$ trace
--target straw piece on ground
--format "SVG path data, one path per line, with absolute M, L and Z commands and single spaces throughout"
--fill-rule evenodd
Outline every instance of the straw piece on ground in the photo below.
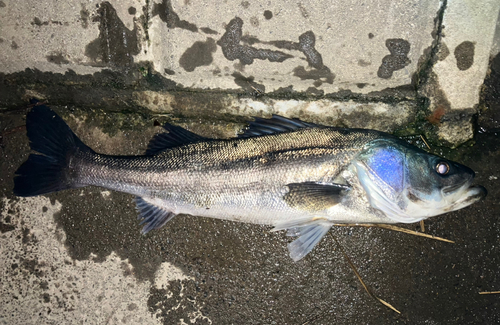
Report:
M 333 234 L 329 233 L 337 245 L 337 246 L 345 258 L 358 279 L 359 281 L 362 285 L 367 293 L 373 298 L 378 301 L 385 306 L 398 313 L 398 315 L 402 313 L 399 311 L 389 303 L 378 297 L 369 289 L 362 279 L 357 269 L 348 256 L 345 252 L 343 248 Z
M 403 228 L 388 224 L 333 224 L 336 226 L 362 227 L 372 228 L 379 228 L 391 230 L 405 233 L 413 235 L 432 239 L 445 242 L 451 243 L 455 243 L 454 241 L 440 237 L 427 234 Z
M 424 233 L 425 231 L 425 225 L 424 220 L 421 220 L 420 223 L 421 232 Z

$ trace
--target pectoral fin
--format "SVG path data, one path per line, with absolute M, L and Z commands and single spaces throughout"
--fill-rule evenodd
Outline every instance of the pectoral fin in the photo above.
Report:
M 310 211 L 321 211 L 337 204 L 341 202 L 342 198 L 350 188 L 348 185 L 329 183 L 303 182 L 305 183 L 293 183 L 287 184 L 289 191 L 284 195 L 283 199 L 292 207 Z
M 307 255 L 316 245 L 332 226 L 331 222 L 324 219 L 316 219 L 318 220 L 306 221 L 295 221 L 279 224 L 272 230 L 275 231 L 287 229 L 287 236 L 297 236 L 299 237 L 288 245 L 290 256 L 295 262 L 298 261 Z

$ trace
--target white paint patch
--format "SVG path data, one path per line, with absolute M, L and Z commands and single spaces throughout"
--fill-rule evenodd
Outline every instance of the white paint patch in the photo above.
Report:
M 127 260 L 123 260 L 113 252 L 102 262 L 95 262 L 92 255 L 89 260 L 78 261 L 72 259 L 64 246 L 66 234 L 57 226 L 52 217 L 62 208 L 60 203 L 51 204 L 50 199 L 43 197 L 21 198 L 15 203 L 3 198 L 3 203 L 6 208 L 1 213 L 1 220 L 8 228 L 0 237 L 0 253 L 2 257 L 0 261 L 0 324 L 117 324 L 121 323 L 134 324 L 161 324 L 160 319 L 150 312 L 147 306 L 151 285 L 148 281 L 140 282 L 130 274 L 133 267 Z M 154 285 L 158 287 L 168 289 L 169 281 L 180 280 L 194 280 L 172 265 L 165 262 L 157 272 Z M 183 303 L 191 304 L 196 311 L 187 313 L 179 322 L 195 323 L 200 317 L 211 323 L 200 311 L 202 307 L 197 302 L 183 299 Z
M 111 192 L 106 190 L 105 191 L 101 191 L 101 193 L 102 197 L 108 199 L 111 194 Z
M 329 120 L 332 124 L 340 123 L 347 127 L 354 127 L 374 129 L 387 132 L 391 132 L 396 126 L 408 123 L 412 113 L 415 109 L 415 105 L 408 102 L 403 102 L 395 104 L 380 103 L 358 103 L 352 100 L 343 102 L 338 102 L 327 99 L 323 99 L 314 101 L 294 100 L 280 100 L 268 99 L 264 101 L 247 98 L 235 98 L 225 111 L 224 108 L 221 112 L 229 114 L 233 114 L 236 107 L 239 115 L 243 115 L 251 117 L 256 116 L 268 116 L 275 114 L 292 118 L 301 118 L 304 114 L 308 114 L 308 121 L 322 124 L 322 121 Z M 372 119 L 368 118 L 361 119 L 357 118 L 360 114 L 370 114 L 366 116 L 375 116 Z

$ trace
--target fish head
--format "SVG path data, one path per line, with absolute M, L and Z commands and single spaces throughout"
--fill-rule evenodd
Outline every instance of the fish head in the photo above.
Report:
M 371 206 L 382 211 L 388 217 L 396 222 L 407 223 L 416 222 L 434 216 L 460 209 L 472 204 L 485 197 L 487 193 L 485 187 L 472 185 L 475 174 L 473 170 L 463 165 L 426 152 L 420 149 L 395 139 L 375 140 L 365 147 L 354 163 L 359 181 L 365 191 Z

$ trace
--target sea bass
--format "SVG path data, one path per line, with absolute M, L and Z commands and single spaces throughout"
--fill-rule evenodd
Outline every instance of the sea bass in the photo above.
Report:
M 428 153 L 386 133 L 371 130 L 328 127 L 277 116 L 268 119 L 256 118 L 244 132 L 235 139 L 212 139 L 203 137 L 177 126 L 167 124 L 163 127 L 167 132 L 156 135 L 151 141 L 144 156 L 113 156 L 96 153 L 82 142 L 58 115 L 45 105 L 36 105 L 27 115 L 27 132 L 33 152 L 16 172 L 14 193 L 19 196 L 33 196 L 56 191 L 93 185 L 134 195 L 144 233 L 162 227 L 178 213 L 274 226 L 274 230 L 288 230 L 288 234 L 299 237 L 288 245 L 291 258 L 296 261 L 308 254 L 335 223 L 411 223 L 469 206 L 486 196 L 486 188 L 472 185 L 474 172 L 468 167 Z

